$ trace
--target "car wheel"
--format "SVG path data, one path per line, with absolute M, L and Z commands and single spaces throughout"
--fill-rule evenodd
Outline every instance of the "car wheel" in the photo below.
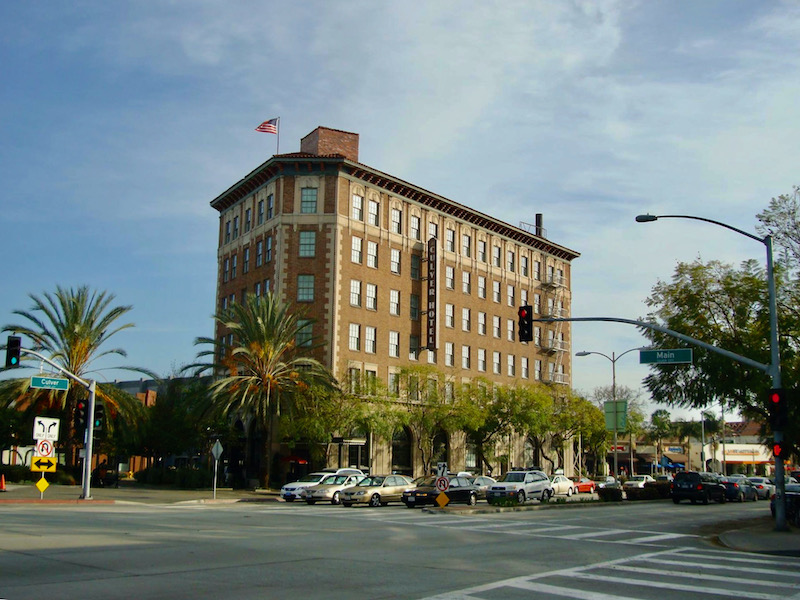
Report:
M 680 503 L 680 499 L 676 497 L 673 497 L 672 500 L 674 504 L 678 504 Z
M 519 490 L 517 493 L 517 501 L 520 505 L 524 504 L 526 500 L 526 496 L 524 490 Z
M 567 497 L 569 497 L 573 494 L 573 490 L 570 486 L 567 491 Z
M 546 489 L 542 491 L 541 502 L 546 502 L 552 497 L 553 493 L 551 490 Z
M 737 501 L 741 503 L 744 502 L 744 493 L 740 491 L 737 498 Z
M 340 492 L 336 491 L 333 495 L 331 500 L 331 504 L 336 505 L 340 504 L 341 502 L 340 496 Z
M 709 503 L 709 497 L 707 492 L 706 492 L 702 499 L 702 503 L 705 505 L 708 505 Z
M 690 498 L 691 504 L 695 505 L 697 503 L 696 499 L 692 498 L 691 500 Z
M 468 505 L 473 506 L 475 506 L 477 502 L 477 496 L 474 492 L 469 495 L 468 501 Z
M 352 507 L 353 505 L 353 503 L 349 502 L 344 502 L 341 504 L 345 507 Z
M 378 507 L 382 504 L 381 503 L 380 495 L 376 493 L 371 498 L 369 504 L 372 507 Z
M 306 502 L 310 505 L 314 505 L 316 501 L 316 500 L 311 499 L 307 499 Z

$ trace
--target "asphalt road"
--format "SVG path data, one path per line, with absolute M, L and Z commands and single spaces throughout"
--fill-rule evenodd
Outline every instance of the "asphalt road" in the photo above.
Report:
M 800 559 L 740 553 L 717 546 L 711 540 L 720 523 L 746 522 L 769 513 L 767 503 L 693 505 L 667 502 L 613 504 L 512 512 L 452 513 L 409 510 L 401 505 L 377 508 L 277 503 L 202 503 L 193 501 L 174 504 L 0 504 L 0 598 L 7 600 L 151 598 L 188 599 L 278 599 L 307 600 L 345 598 L 376 599 L 508 599 L 566 597 L 590 599 L 625 597 L 659 600 L 714 597 L 783 598 L 800 595 Z

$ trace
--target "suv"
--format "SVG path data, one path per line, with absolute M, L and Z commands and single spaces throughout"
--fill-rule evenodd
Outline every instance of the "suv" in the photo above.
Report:
M 689 499 L 693 505 L 699 500 L 704 504 L 708 504 L 711 499 L 715 500 L 720 503 L 724 503 L 726 499 L 726 487 L 714 474 L 706 472 L 693 472 L 680 472 L 676 474 L 671 485 L 671 494 L 673 502 L 677 504 L 683 499 Z
M 554 493 L 554 489 L 550 480 L 544 472 L 536 470 L 530 471 L 510 471 L 505 474 L 502 479 L 491 485 L 486 492 L 487 502 L 491 504 L 498 499 L 507 498 L 515 498 L 519 504 L 523 504 L 527 499 L 536 498 L 545 503 Z

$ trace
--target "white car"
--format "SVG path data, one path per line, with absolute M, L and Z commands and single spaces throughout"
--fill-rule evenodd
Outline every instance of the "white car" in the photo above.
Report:
M 325 501 L 337 506 L 341 501 L 341 493 L 344 489 L 355 486 L 367 476 L 363 475 L 351 475 L 341 474 L 325 479 L 322 483 L 311 486 L 301 491 L 302 496 L 308 504 L 312 505 L 319 501 Z
M 551 481 L 554 492 L 553 494 L 570 496 L 578 491 L 574 487 L 574 482 L 570 479 L 563 475 L 554 475 Z
M 655 480 L 652 476 L 648 475 L 634 475 L 629 478 L 623 483 L 623 488 L 644 488 L 646 483 L 651 482 L 655 482 Z
M 543 502 L 547 500 L 555 494 L 550 480 L 544 472 L 536 470 L 530 471 L 510 471 L 505 474 L 502 479 L 491 485 L 487 491 L 487 502 L 491 504 L 498 500 L 505 498 L 515 499 L 518 504 L 523 504 L 529 499 L 538 499 Z
M 291 502 L 301 498 L 301 494 L 307 488 L 321 483 L 327 479 L 335 476 L 335 473 L 325 472 L 316 472 L 305 475 L 295 482 L 288 483 L 281 488 L 279 496 L 287 502 Z

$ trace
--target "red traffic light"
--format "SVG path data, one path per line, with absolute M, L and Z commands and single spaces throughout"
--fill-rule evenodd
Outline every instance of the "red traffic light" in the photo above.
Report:
M 769 396 L 770 400 L 773 404 L 777 404 L 780 403 L 781 399 L 781 394 L 779 390 L 771 390 Z
M 520 318 L 524 318 L 527 317 L 527 312 L 526 307 L 520 307 L 518 314 Z
M 773 448 L 773 455 L 776 457 L 781 457 L 782 455 L 782 444 L 780 443 L 774 443 Z

